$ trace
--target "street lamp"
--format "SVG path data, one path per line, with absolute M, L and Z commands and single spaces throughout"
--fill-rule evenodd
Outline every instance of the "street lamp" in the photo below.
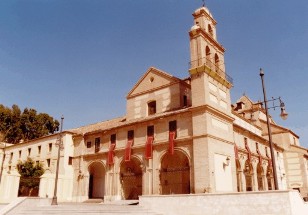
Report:
M 63 122 L 64 118 L 62 115 L 61 120 L 60 131 L 58 139 L 59 140 L 58 145 L 58 150 L 57 163 L 56 172 L 55 181 L 54 194 L 52 200 L 51 205 L 55 205 L 59 204 L 57 202 L 57 187 L 59 171 L 60 155 L 60 151 L 63 145 L 62 140 L 62 136 Z
M 285 106 L 280 97 L 275 99 L 274 98 L 271 100 L 267 100 L 266 92 L 265 88 L 264 79 L 264 73 L 261 67 L 260 69 L 260 75 L 262 83 L 262 87 L 263 91 L 265 108 L 267 122 L 268 134 L 270 147 L 271 157 L 274 179 L 275 190 L 278 190 L 278 183 L 276 167 L 276 163 L 274 153 L 274 149 L 272 139 L 271 127 L 269 118 L 267 102 L 270 101 L 272 101 L 279 100 L 280 104 L 281 105 L 277 106 L 273 105 L 274 106 L 269 108 L 273 108 L 280 107 L 281 109 L 281 113 L 280 115 L 283 120 L 285 120 L 286 119 L 288 115 L 285 110 Z

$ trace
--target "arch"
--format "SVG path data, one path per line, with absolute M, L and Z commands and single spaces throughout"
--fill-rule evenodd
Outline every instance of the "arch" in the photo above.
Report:
M 220 61 L 219 56 L 215 53 L 214 59 L 215 67 L 215 71 L 218 72 L 219 70 L 219 65 Z
M 137 157 L 132 157 L 130 161 L 122 161 L 120 167 L 120 178 L 122 189 L 123 198 L 126 200 L 130 200 L 137 199 L 139 195 L 142 195 L 142 178 L 143 172 L 141 167 L 142 163 L 141 163 L 140 159 L 136 158 Z
M 260 191 L 265 190 L 264 188 L 264 184 L 263 179 L 264 171 L 262 166 L 261 163 L 258 163 L 257 168 L 257 174 L 258 190 Z
M 209 24 L 208 25 L 208 32 L 213 38 L 214 33 L 213 32 L 212 26 Z
M 183 152 L 179 150 L 175 150 L 173 156 L 166 152 L 161 158 L 160 176 L 161 194 L 189 194 L 190 192 L 190 163 L 187 155 Z
M 104 165 L 101 162 L 97 161 L 93 161 L 95 162 L 91 162 L 88 167 L 89 178 L 88 197 L 91 198 L 104 198 L 105 192 L 105 173 L 106 173 Z
M 253 180 L 251 179 L 253 179 L 252 175 L 253 177 L 253 170 L 252 166 L 249 161 L 250 160 L 246 160 L 244 170 L 245 177 L 246 183 L 246 191 L 252 191 L 253 189 Z
M 205 50 L 206 58 L 206 65 L 210 67 L 211 67 L 211 56 L 210 58 L 211 52 L 209 51 L 211 51 L 209 47 L 210 46 L 206 46 Z

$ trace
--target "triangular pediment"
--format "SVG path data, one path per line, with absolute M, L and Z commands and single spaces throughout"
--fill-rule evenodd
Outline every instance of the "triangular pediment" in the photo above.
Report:
M 156 90 L 162 88 L 169 86 L 180 81 L 180 79 L 173 76 L 161 70 L 157 69 L 153 67 L 150 67 L 147 71 L 139 80 L 128 94 L 127 98 L 134 96 L 139 95 Z

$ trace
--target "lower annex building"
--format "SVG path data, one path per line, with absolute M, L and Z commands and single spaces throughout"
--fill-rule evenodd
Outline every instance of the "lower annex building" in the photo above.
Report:
M 217 41 L 216 22 L 207 7 L 202 7 L 193 12 L 194 24 L 189 32 L 191 61 L 188 78 L 180 79 L 156 68 L 150 67 L 127 95 L 127 108 L 125 116 L 65 131 L 62 134 L 63 149 L 61 150 L 57 199 L 64 202 L 74 201 L 81 202 L 91 198 L 104 198 L 104 200 L 137 199 L 139 195 L 161 194 L 160 195 L 176 194 L 263 191 L 274 189 L 273 170 L 271 159 L 275 159 L 279 189 L 297 189 L 304 198 L 308 196 L 308 150 L 300 146 L 299 138 L 294 132 L 275 123 L 273 119 L 270 119 L 274 145 L 274 158 L 271 157 L 266 124 L 265 110 L 259 102 L 253 102 L 246 96 L 242 96 L 235 104 L 231 105 L 230 92 L 233 84 L 231 78 L 226 74 L 224 64 L 224 47 Z M 1 156 L 2 175 L 0 189 L 0 202 L 10 202 L 18 196 L 20 176 L 15 168 L 18 161 L 31 157 L 34 161 L 43 163 L 46 170 L 40 179 L 40 185 L 37 195 L 41 197 L 52 197 L 54 188 L 59 135 L 55 134 L 15 145 L 2 143 Z

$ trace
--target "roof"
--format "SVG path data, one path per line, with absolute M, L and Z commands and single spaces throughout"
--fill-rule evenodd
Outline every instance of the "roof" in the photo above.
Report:
M 152 91 L 165 86 L 170 86 L 171 84 L 181 82 L 182 80 L 167 73 L 154 67 L 150 67 L 147 71 L 138 81 L 130 91 L 127 96 L 127 98 L 144 93 L 150 91 Z M 155 81 L 155 77 L 160 79 L 159 80 L 158 82 Z M 152 84 L 148 84 L 153 81 L 154 81 Z M 147 80 L 145 79 L 149 79 L 149 81 Z

